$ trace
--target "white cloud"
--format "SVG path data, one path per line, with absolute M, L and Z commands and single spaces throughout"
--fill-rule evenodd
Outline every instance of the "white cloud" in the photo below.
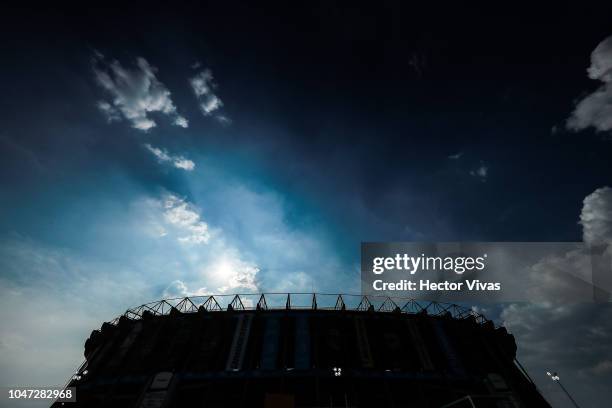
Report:
M 149 144 L 144 144 L 145 148 L 148 150 L 158 158 L 158 160 L 163 161 L 170 161 L 171 159 L 170 155 L 164 150 L 161 149 L 153 146 Z
M 246 291 L 255 292 L 259 289 L 256 282 L 256 278 L 259 268 L 255 264 L 242 260 L 235 249 L 229 249 L 219 259 L 207 268 L 207 275 L 217 276 L 226 281 L 226 285 L 220 287 L 219 292 L 224 293 L 241 292 Z
M 208 115 L 215 111 L 223 106 L 223 104 L 219 98 L 215 95 L 209 95 L 205 101 L 200 104 L 201 108 L 206 115 Z
M 189 127 L 188 126 L 188 121 L 185 117 L 181 116 L 177 116 L 174 121 L 173 123 L 177 126 L 185 128 Z
M 604 187 L 596 190 L 584 199 L 582 211 L 580 217 L 580 223 L 583 228 L 583 239 L 586 244 L 601 244 L 608 245 L 612 244 L 612 188 L 608 187 Z
M 98 107 L 106 116 L 109 121 L 117 121 L 122 116 L 131 123 L 132 127 L 144 131 L 148 130 L 156 126 L 156 122 L 150 117 L 150 113 L 159 113 L 167 115 L 172 118 L 172 124 L 184 128 L 188 127 L 188 120 L 179 114 L 171 98 L 171 93 L 156 76 L 157 70 L 153 67 L 142 57 L 136 58 L 136 65 L 133 69 L 124 68 L 118 60 L 109 61 L 101 53 L 95 53 L 93 60 L 93 69 L 96 82 L 110 95 L 110 101 L 98 101 Z
M 260 269 L 255 263 L 243 260 L 240 253 L 234 248 L 228 246 L 223 237 L 219 236 L 206 260 L 201 260 L 202 264 L 196 268 L 196 273 L 188 274 L 182 279 L 175 280 L 168 285 L 161 295 L 165 298 L 170 298 L 216 294 L 255 293 L 260 292 L 257 280 Z M 199 286 L 202 282 L 206 282 L 211 289 Z
M 602 85 L 595 91 L 578 102 L 573 113 L 567 121 L 566 125 L 568 129 L 575 131 L 582 130 L 589 127 L 593 127 L 598 131 L 607 131 L 612 130 L 612 35 L 604 40 L 595 48 L 591 54 L 591 64 L 587 71 L 589 78 L 602 82 Z
M 162 298 L 171 298 L 217 294 L 256 293 L 260 291 L 257 280 L 260 269 L 256 264 L 243 260 L 239 252 L 234 248 L 228 247 L 224 239 L 221 238 L 213 244 L 214 248 L 204 258 L 198 258 L 201 265 L 195 265 L 193 271 L 183 274 L 183 278 L 172 281 L 164 290 L 162 294 Z M 201 286 L 201 282 L 206 282 L 206 287 Z
M 192 161 L 181 156 L 170 155 L 167 150 L 152 146 L 151 144 L 144 144 L 143 146 L 157 158 L 159 162 L 171 162 L 174 167 L 188 171 L 191 171 L 195 169 L 195 163 Z
M 589 78 L 596 80 L 600 80 L 604 82 L 608 82 L 612 81 L 612 35 L 600 43 L 591 54 L 591 65 L 587 70 Z
M 212 72 L 207 69 L 202 71 L 190 80 L 193 89 L 197 97 L 208 95 L 212 93 L 213 79 Z
M 195 167 L 195 163 L 191 160 L 180 157 L 176 158 L 175 156 L 173 163 L 176 168 L 178 168 L 183 169 L 187 171 L 192 171 Z
M 456 160 L 460 159 L 463 155 L 463 152 L 458 152 L 458 153 L 447 156 L 447 158 L 452 160 Z
M 196 244 L 207 244 L 211 236 L 207 223 L 201 220 L 200 214 L 198 208 L 173 194 L 168 194 L 163 201 L 163 213 L 164 219 L 168 225 L 178 230 L 179 236 L 178 241 L 183 243 Z
M 532 299 L 540 299 L 546 301 L 573 303 L 584 300 L 588 301 L 605 297 L 612 289 L 612 264 L 606 268 L 602 262 L 609 262 L 607 255 L 612 254 L 612 188 L 604 187 L 596 190 L 584 199 L 579 223 L 583 229 L 583 240 L 586 245 L 569 245 L 567 252 L 547 256 L 530 266 L 524 277 L 524 284 L 527 289 L 525 293 Z M 602 254 L 592 253 L 594 246 L 602 250 Z
M 213 91 L 218 87 L 214 80 L 211 69 L 204 69 L 189 80 L 194 93 L 198 99 L 200 108 L 202 112 L 205 116 L 209 116 L 213 115 L 220 122 L 226 124 L 230 123 L 231 121 L 228 117 L 215 112 L 219 110 L 223 107 L 223 102 Z
M 199 209 L 191 203 L 173 194 L 167 194 L 160 200 L 146 200 L 138 205 L 139 210 L 148 220 L 146 230 L 151 238 L 175 240 L 178 245 L 173 251 L 179 251 L 181 257 L 186 263 L 181 269 L 180 274 L 165 289 L 162 294 L 163 298 L 211 294 L 257 292 L 259 288 L 257 279 L 260 268 L 252 260 L 246 260 L 237 247 L 228 241 L 228 236 L 220 228 L 211 231 L 207 223 L 203 221 Z M 186 244 L 208 244 L 203 247 Z M 172 244 L 168 243 L 166 248 L 171 249 Z M 206 282 L 206 287 L 202 287 L 202 282 Z M 164 231 L 163 235 L 158 233 Z

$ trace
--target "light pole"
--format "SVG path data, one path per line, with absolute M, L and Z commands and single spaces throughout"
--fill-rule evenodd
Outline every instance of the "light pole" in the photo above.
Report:
M 550 377 L 552 381 L 558 383 L 561 388 L 572 402 L 576 408 L 580 408 L 576 401 L 575 401 L 560 381 L 560 379 L 559 375 L 555 372 L 552 373 L 550 372 L 545 373 Z

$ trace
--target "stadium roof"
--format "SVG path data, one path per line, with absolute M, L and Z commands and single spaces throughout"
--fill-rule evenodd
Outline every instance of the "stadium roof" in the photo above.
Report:
M 146 311 L 155 316 L 166 315 L 177 312 L 184 313 L 210 312 L 232 310 L 342 310 L 388 312 L 412 314 L 425 314 L 435 316 L 450 316 L 456 319 L 473 319 L 478 323 L 483 324 L 491 321 L 473 309 L 462 305 L 432 301 L 424 301 L 407 298 L 365 295 L 316 293 L 260 293 L 258 294 L 204 295 L 183 297 L 159 300 L 128 309 L 122 316 L 134 320 L 140 319 Z

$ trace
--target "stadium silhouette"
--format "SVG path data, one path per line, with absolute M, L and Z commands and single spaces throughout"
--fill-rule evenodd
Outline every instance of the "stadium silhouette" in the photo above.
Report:
M 128 310 L 118 318 L 93 331 L 85 343 L 85 361 L 66 386 L 76 388 L 77 403 L 56 403 L 52 406 L 97 407 L 348 407 L 550 407 L 516 359 L 516 343 L 512 335 L 472 309 L 453 304 L 374 296 L 300 293 L 290 294 L 264 294 L 198 296 L 156 301 Z

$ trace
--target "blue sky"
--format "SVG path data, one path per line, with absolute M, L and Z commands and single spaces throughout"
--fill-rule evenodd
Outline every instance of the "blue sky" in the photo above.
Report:
M 169 10 L 135 4 L 118 15 L 108 8 L 85 14 L 58 10 L 15 10 L 0 18 L 3 50 L 0 143 L 0 318 L 0 385 L 48 385 L 62 383 L 81 361 L 83 341 L 91 331 L 130 307 L 163 297 L 189 294 L 275 291 L 357 292 L 359 288 L 359 243 L 365 241 L 579 241 L 591 235 L 607 240 L 610 236 L 610 134 L 611 34 L 605 12 L 561 10 L 550 19 L 550 10 L 532 11 L 517 34 L 515 17 L 481 9 L 465 14 L 466 22 L 430 11 L 417 21 L 400 5 L 374 13 L 321 4 L 288 9 L 231 2 L 199 11 L 186 4 Z M 519 356 L 548 398 L 561 408 L 567 403 L 543 374 L 550 367 L 567 374 L 583 406 L 595 406 L 610 396 L 612 330 L 609 305 L 514 305 L 485 306 L 488 316 L 506 324 L 518 336 Z
M 358 291 L 357 243 L 334 245 L 341 233 L 306 191 L 286 185 L 276 174 L 280 164 L 269 166 L 260 153 L 252 154 L 247 147 L 234 149 L 203 141 L 236 137 L 232 123 L 201 111 L 190 127 L 172 126 L 173 116 L 155 108 L 161 102 L 148 99 L 173 97 L 161 82 L 137 89 L 146 75 L 135 56 L 122 61 L 134 84 L 117 84 L 116 92 L 135 92 L 129 102 L 135 109 L 150 102 L 153 111 L 132 121 L 123 113 L 110 119 L 101 102 L 118 97 L 100 86 L 94 66 L 85 63 L 78 76 L 88 91 L 79 90 L 79 81 L 67 80 L 60 103 L 54 103 L 58 95 L 44 94 L 41 114 L 49 119 L 25 123 L 2 135 L 4 178 L 13 180 L 2 184 L 1 287 L 5 326 L 2 331 L 2 384 L 60 384 L 81 361 L 82 343 L 89 332 L 129 307 L 160 298 L 203 293 L 245 293 L 267 291 Z M 198 106 L 197 92 L 180 105 Z M 204 71 L 185 67 L 185 76 L 198 75 Z M 81 115 L 65 118 L 75 109 L 81 110 Z M 97 58 L 96 50 L 86 59 Z M 183 87 L 191 86 L 187 76 Z M 206 126 L 197 127 L 198 118 Z M 87 98 L 73 96 L 83 92 Z

